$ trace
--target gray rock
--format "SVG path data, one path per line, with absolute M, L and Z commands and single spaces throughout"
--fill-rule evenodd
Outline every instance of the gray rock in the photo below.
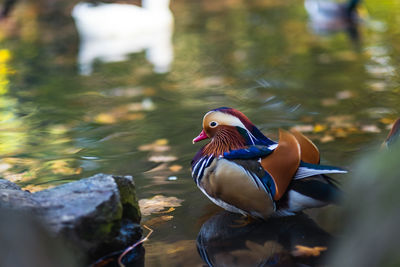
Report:
M 4 179 L 0 179 L 0 207 L 21 210 L 33 211 L 38 207 L 38 203 L 34 200 L 29 192 L 24 191 L 23 192 L 19 186 L 9 181 Z
M 15 190 L 21 190 L 21 188 L 19 186 L 12 182 L 4 179 L 0 179 L 0 190 L 4 189 Z
M 84 252 L 92 258 L 98 257 L 103 253 L 107 253 L 127 247 L 140 238 L 141 233 L 140 224 L 140 213 L 135 194 L 135 187 L 132 177 L 113 176 L 104 174 L 97 174 L 95 176 L 34 193 L 23 191 L 6 182 L 1 182 L 7 186 L 0 190 L 0 207 L 28 210 L 33 212 L 44 222 L 46 227 L 52 232 L 68 241 L 69 246 L 77 250 Z
M 76 255 L 66 248 L 62 241 L 54 238 L 37 218 L 30 213 L 2 208 L 0 208 L 0 267 L 55 267 L 73 267 L 86 266 L 76 259 Z
M 120 195 L 121 203 L 123 206 L 123 217 L 128 218 L 136 222 L 140 222 L 141 218 L 140 210 L 137 199 L 136 194 L 135 185 L 133 181 L 133 176 L 122 176 L 124 177 L 116 176 L 112 176 L 117 184 Z

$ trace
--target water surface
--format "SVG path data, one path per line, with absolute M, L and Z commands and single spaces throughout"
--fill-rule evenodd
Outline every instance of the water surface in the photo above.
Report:
M 344 31 L 320 34 L 310 28 L 308 16 L 301 1 L 252 0 L 210 1 L 185 1 L 177 0 L 170 3 L 175 21 L 172 40 L 174 59 L 167 73 L 155 73 L 144 52 L 132 53 L 126 61 L 110 63 L 95 61 L 91 75 L 80 75 L 77 63 L 79 40 L 70 11 L 75 3 L 68 1 L 55 1 L 53 5 L 44 1 L 18 3 L 8 19 L 0 22 L 0 171 L 2 176 L 30 190 L 37 190 L 79 179 L 101 172 L 134 176 L 139 198 L 144 199 L 159 195 L 183 199 L 182 205 L 167 213 L 155 213 L 143 217 L 143 223 L 151 225 L 156 230 L 146 245 L 146 266 L 202 266 L 203 262 L 196 250 L 196 238 L 203 223 L 219 210 L 195 187 L 189 171 L 190 160 L 201 145 L 192 145 L 191 140 L 200 132 L 202 116 L 210 109 L 222 106 L 230 106 L 241 110 L 265 133 L 272 138 L 277 139 L 277 129 L 296 127 L 312 139 L 320 147 L 323 163 L 349 168 L 360 155 L 373 152 L 384 138 L 390 125 L 400 112 L 399 78 L 400 56 L 400 4 L 396 1 L 365 1 L 361 10 L 364 20 L 359 26 L 360 40 L 354 43 Z M 329 207 L 307 213 L 326 232 L 334 235 L 337 231 L 340 209 Z M 349 175 L 339 180 L 352 179 Z

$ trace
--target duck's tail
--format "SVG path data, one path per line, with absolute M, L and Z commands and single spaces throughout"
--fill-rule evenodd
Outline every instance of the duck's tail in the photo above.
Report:
M 278 211 L 278 215 L 292 215 L 305 209 L 321 207 L 330 204 L 335 204 L 339 202 L 343 194 L 336 184 L 339 182 L 325 175 L 317 175 L 292 181 L 285 196 L 277 203 Z

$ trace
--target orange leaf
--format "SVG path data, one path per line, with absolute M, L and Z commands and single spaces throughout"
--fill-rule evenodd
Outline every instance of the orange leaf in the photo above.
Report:
M 308 257 L 312 256 L 315 257 L 320 256 L 321 252 L 322 251 L 326 251 L 327 249 L 327 247 L 320 247 L 318 246 L 314 247 L 310 247 L 298 245 L 295 246 L 296 250 L 292 251 L 291 255 L 292 254 L 295 257 Z

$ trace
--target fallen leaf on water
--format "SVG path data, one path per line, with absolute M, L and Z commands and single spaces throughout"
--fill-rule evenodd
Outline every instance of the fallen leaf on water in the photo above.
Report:
M 320 124 L 316 124 L 313 129 L 313 132 L 316 133 L 324 131 L 328 128 L 326 127 L 328 126 Z
M 163 163 L 161 164 L 160 164 L 153 168 L 145 172 L 146 173 L 162 172 L 164 171 L 164 173 L 167 169 L 168 164 L 167 163 Z
M 200 79 L 199 79 L 194 83 L 198 86 L 201 87 L 205 87 L 220 86 L 224 84 L 225 82 L 225 81 L 224 77 L 220 76 L 209 76 L 211 77 L 207 77 Z
M 387 118 L 381 118 L 379 121 L 384 124 L 389 124 L 391 127 L 391 123 L 392 125 L 396 120 L 397 119 Z
M 300 132 L 312 132 L 314 128 L 313 125 L 297 125 L 291 128 L 294 129 Z
M 338 104 L 338 100 L 334 98 L 325 98 L 327 99 L 322 99 L 321 101 L 322 105 L 327 107 L 329 106 L 333 106 Z
M 320 255 L 322 251 L 326 251 L 327 249 L 327 247 L 322 247 L 318 246 L 314 247 L 310 247 L 298 245 L 295 246 L 296 250 L 292 251 L 291 255 L 292 254 L 295 257 L 309 257 L 311 256 L 316 257 Z
M 153 213 L 158 214 L 162 214 L 169 213 L 175 210 L 175 208 L 174 207 L 170 207 L 169 209 L 165 211 L 155 212 Z
M 171 149 L 169 148 L 171 147 L 164 145 L 159 145 L 150 144 L 146 145 L 143 145 L 138 148 L 141 151 L 146 151 L 161 152 L 165 152 Z
M 354 97 L 354 93 L 348 90 L 344 90 L 346 91 L 341 91 L 336 94 L 336 98 L 340 100 L 348 99 Z
M 102 113 L 98 115 L 94 118 L 95 123 L 96 122 L 102 124 L 111 124 L 116 122 L 116 120 L 115 116 L 106 113 Z
M 149 161 L 158 163 L 161 162 L 169 162 L 177 160 L 177 157 L 171 155 L 167 156 L 161 155 L 157 155 L 159 156 L 151 156 L 149 159 Z
M 122 121 L 126 121 L 139 120 L 143 119 L 145 116 L 144 114 L 140 112 L 134 112 L 133 114 L 131 110 L 129 110 L 129 106 L 119 106 L 114 108 L 106 113 L 101 113 L 97 115 L 92 119 L 88 116 L 87 120 L 92 120 L 97 123 L 102 124 L 111 124 Z
M 336 128 L 332 129 L 332 130 L 336 137 L 343 137 L 341 138 L 347 137 L 348 133 L 345 129 L 341 128 Z
M 382 131 L 375 125 L 363 125 L 361 128 L 361 130 L 364 132 L 375 133 L 379 133 Z
M 162 195 L 157 195 L 152 198 L 148 199 L 143 199 L 139 200 L 139 204 L 142 215 L 146 216 L 156 212 L 159 212 L 166 208 L 175 207 L 181 206 L 182 200 L 175 197 L 166 197 Z
M 367 83 L 367 84 L 371 89 L 372 90 L 378 92 L 380 92 L 385 91 L 386 87 L 386 83 L 382 81 L 375 81 L 371 82 Z
M 121 116 L 121 119 L 124 120 L 140 120 L 144 118 L 145 117 L 143 113 L 134 113 L 130 114 L 127 114 L 123 116 Z
M 138 147 L 139 150 L 142 151 L 149 151 L 160 152 L 164 152 L 170 150 L 170 146 L 168 146 L 168 140 L 166 139 L 157 139 L 156 141 L 150 144 L 145 144 Z
M 334 137 L 330 135 L 324 135 L 321 139 L 320 137 L 320 141 L 321 143 L 325 143 L 329 142 L 334 141 Z
M 167 145 L 168 144 L 168 140 L 164 138 L 162 139 L 157 139 L 154 143 L 157 145 Z
M 326 122 L 332 127 L 345 127 L 345 128 L 354 126 L 353 125 L 353 123 L 354 117 L 351 115 L 339 115 L 335 116 L 330 116 L 326 118 Z
M 173 172 L 179 172 L 183 167 L 180 165 L 173 165 L 169 167 L 169 171 L 170 170 Z

